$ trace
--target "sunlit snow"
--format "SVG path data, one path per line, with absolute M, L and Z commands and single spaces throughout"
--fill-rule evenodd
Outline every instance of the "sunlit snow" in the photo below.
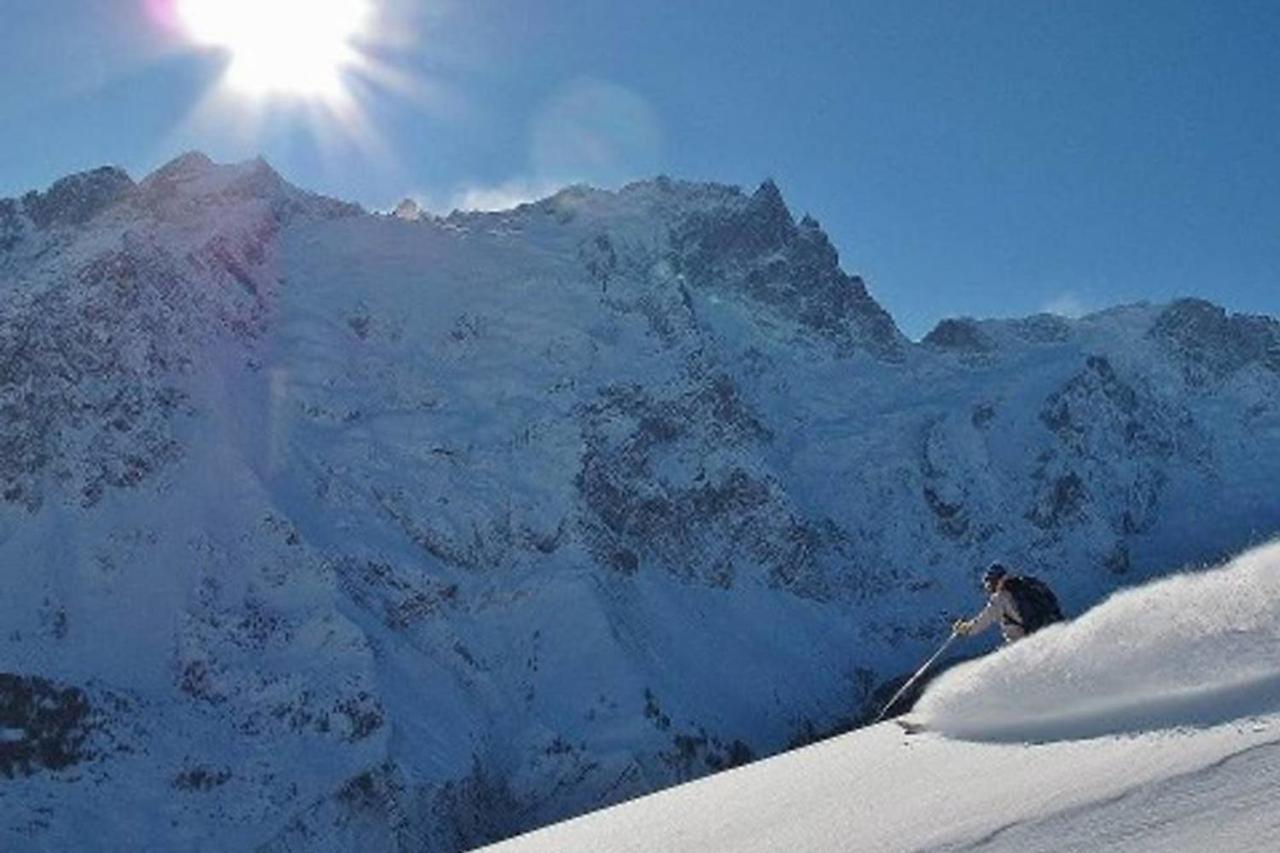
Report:
M 914 715 L 941 732 L 964 737 L 1053 739 L 1181 725 L 1209 724 L 1280 707 L 1280 543 L 1251 551 L 1213 571 L 1175 575 L 1140 589 L 1121 592 L 1072 623 L 1056 626 L 990 656 L 948 672 L 924 695 Z

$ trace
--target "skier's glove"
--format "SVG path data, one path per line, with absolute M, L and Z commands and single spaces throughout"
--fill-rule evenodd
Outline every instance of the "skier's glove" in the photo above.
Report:
M 953 631 L 956 635 L 963 636 L 968 636 L 972 630 L 972 624 L 968 621 L 964 619 L 958 619 L 953 625 Z

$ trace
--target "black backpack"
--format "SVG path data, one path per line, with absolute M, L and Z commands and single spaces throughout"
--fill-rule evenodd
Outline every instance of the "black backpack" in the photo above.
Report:
M 1019 623 L 1028 636 L 1047 625 L 1064 620 L 1063 615 L 1055 595 L 1045 583 L 1036 578 L 1028 576 L 1010 576 L 1004 580 L 1003 588 L 1011 594 L 1020 618 Z

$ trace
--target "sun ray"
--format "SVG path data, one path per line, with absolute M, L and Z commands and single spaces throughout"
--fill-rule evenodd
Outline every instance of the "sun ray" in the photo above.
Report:
M 402 59 L 423 43 L 425 21 L 438 11 L 437 0 L 409 6 L 387 0 L 143 0 L 152 20 L 186 49 L 221 58 L 219 80 L 199 97 L 167 136 L 171 147 L 230 146 L 222 150 L 253 151 L 307 142 L 328 166 L 348 165 L 355 156 L 365 167 L 397 174 L 402 167 L 393 146 L 380 131 L 378 119 L 386 114 L 388 99 L 437 116 L 456 116 L 465 113 L 466 101 L 441 80 L 429 80 Z
M 341 98 L 346 88 L 345 76 L 358 70 L 364 61 L 357 44 L 371 26 L 372 12 L 369 0 L 175 0 L 176 20 L 195 43 L 228 52 L 229 62 L 224 81 L 228 87 L 249 96 L 277 96 L 321 100 Z

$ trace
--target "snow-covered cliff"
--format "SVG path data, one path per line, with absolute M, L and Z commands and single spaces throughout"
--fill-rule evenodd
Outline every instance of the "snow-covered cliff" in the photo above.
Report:
M 373 214 L 293 188 L 261 161 L 224 167 L 191 153 L 137 183 L 117 169 L 96 170 L 0 205 L 0 556 L 6 578 L 0 620 L 0 768 L 12 775 L 0 800 L 0 833 L 21 846 L 447 850 L 468 847 L 774 752 L 861 717 L 878 686 L 917 662 L 957 615 L 977 605 L 974 571 L 997 556 L 1047 577 L 1076 612 L 1117 586 L 1234 550 L 1280 529 L 1280 325 L 1195 301 L 1121 307 L 1078 320 L 945 321 L 920 344 L 908 342 L 808 216 L 797 222 L 770 181 L 754 192 L 660 178 L 611 192 L 576 187 L 510 212 L 411 218 Z

